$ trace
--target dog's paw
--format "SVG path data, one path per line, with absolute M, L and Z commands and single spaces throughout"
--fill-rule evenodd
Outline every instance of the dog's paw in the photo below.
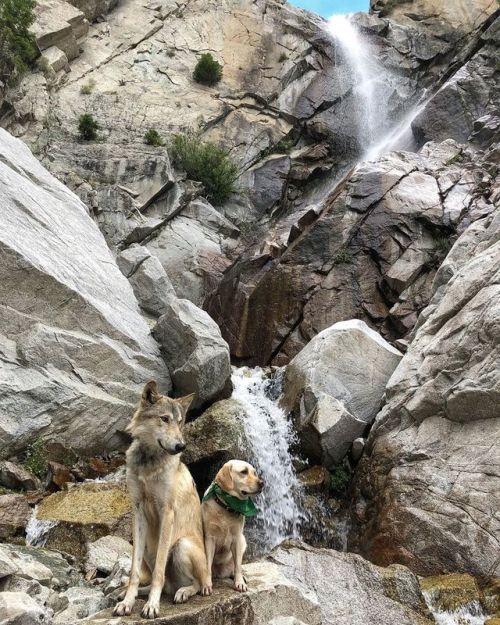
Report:
M 247 584 L 244 578 L 238 578 L 240 579 L 235 579 L 234 584 L 234 588 L 239 592 L 245 592 L 249 589 L 248 588 Z
M 149 619 L 155 618 L 159 616 L 159 603 L 148 601 L 144 606 L 141 612 L 142 617 Z
M 210 584 L 206 584 L 202 587 L 200 592 L 202 596 L 208 596 L 212 595 L 213 589 L 213 587 L 211 583 Z
M 127 616 L 131 614 L 133 606 L 133 603 L 130 603 L 126 601 L 120 601 L 115 607 L 113 611 L 113 615 L 118 616 Z
M 182 603 L 186 603 L 193 594 L 192 590 L 191 592 L 191 587 L 181 587 L 183 588 L 179 588 L 175 594 L 174 599 L 174 603 L 177 604 Z

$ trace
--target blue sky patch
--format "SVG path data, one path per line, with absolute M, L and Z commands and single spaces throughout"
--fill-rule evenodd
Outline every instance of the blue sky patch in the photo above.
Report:
M 340 14 L 351 13 L 359 11 L 367 11 L 369 7 L 369 0 L 288 0 L 293 4 L 299 7 L 315 12 L 323 17 L 327 18 L 335 14 Z

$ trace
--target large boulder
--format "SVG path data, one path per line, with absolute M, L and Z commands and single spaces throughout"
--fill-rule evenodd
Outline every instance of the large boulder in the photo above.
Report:
M 231 583 L 216 582 L 213 595 L 209 597 L 194 596 L 187 604 L 174 605 L 169 597 L 162 598 L 159 617 L 150 621 L 153 625 L 248 625 L 266 625 L 275 618 L 293 617 L 308 625 L 322 625 L 321 614 L 319 605 L 313 593 L 302 589 L 283 574 L 280 567 L 272 562 L 257 562 L 245 565 L 244 570 L 249 587 L 249 591 L 243 594 L 235 592 Z M 112 622 L 112 610 L 107 610 L 84 622 L 85 625 L 107 625 Z M 131 625 L 142 625 L 144 621 L 139 614 L 144 601 L 138 600 L 132 614 L 126 621 Z
M 180 395 L 195 393 L 194 407 L 199 407 L 217 399 L 228 397 L 231 393 L 231 371 L 229 347 L 222 337 L 218 327 L 208 314 L 188 300 L 172 298 L 165 305 L 165 311 L 158 321 L 153 331 L 154 336 L 161 346 L 162 352 L 168 365 L 176 393 Z
M 360 319 L 337 323 L 318 334 L 287 366 L 284 374 L 282 405 L 294 414 L 306 453 L 314 460 L 324 463 L 328 467 L 335 465 L 344 457 L 353 441 L 361 435 L 365 429 L 374 419 L 380 407 L 387 382 L 403 355 Z
M 22 535 L 31 515 L 31 509 L 25 496 L 18 494 L 6 494 L 0 496 L 0 540 L 11 539 L 18 535 Z
M 88 483 L 72 487 L 67 491 L 62 491 L 49 496 L 42 501 L 36 510 L 36 521 L 41 523 L 43 544 L 48 548 L 60 550 L 78 557 L 85 557 L 90 544 L 103 536 L 114 535 L 129 541 L 131 537 L 131 523 L 132 513 L 130 500 L 124 484 L 102 483 Z
M 403 566 L 384 568 L 375 566 L 359 556 L 326 549 L 316 549 L 303 544 L 289 544 L 274 550 L 266 560 L 244 565 L 244 573 L 248 580 L 249 592 L 239 595 L 225 583 L 216 582 L 213 595 L 208 598 L 195 597 L 185 606 L 174 606 L 166 601 L 161 605 L 159 618 L 151 622 L 156 625 L 261 625 L 320 625 L 358 625 L 362 623 L 373 625 L 432 625 L 434 621 L 427 609 L 416 576 Z M 85 625 L 107 625 L 111 623 L 111 611 L 106 611 L 87 621 Z M 133 625 L 141 623 L 139 615 L 141 601 L 128 621 Z
M 499 212 L 474 223 L 458 240 L 436 278 L 434 295 L 428 307 L 422 312 L 413 340 L 387 387 L 387 404 L 378 415 L 357 475 L 355 513 L 351 544 L 377 563 L 401 562 L 421 574 L 435 574 L 447 571 L 467 572 L 479 576 L 499 575 L 498 560 L 500 526 L 498 517 L 500 482 L 496 467 L 500 462 L 499 432 L 500 376 L 498 365 L 500 354 L 500 269 Z
M 182 458 L 194 476 L 200 493 L 203 493 L 213 480 L 217 472 L 224 463 L 232 459 L 237 458 L 250 461 L 250 449 L 243 422 L 245 407 L 241 402 L 233 399 L 226 399 L 217 402 L 212 405 L 200 416 L 185 426 L 185 434 L 187 446 Z
M 144 380 L 156 378 L 166 392 L 170 387 L 168 371 L 140 313 L 131 286 L 118 269 L 103 237 L 80 200 L 41 166 L 23 143 L 0 129 L 0 193 L 2 197 L 2 226 L 0 234 L 0 350 L 2 357 L 0 372 L 0 410 L 3 416 L 0 426 L 0 457 L 7 457 L 38 439 L 53 439 L 80 454 L 117 447 L 122 442 L 117 432 L 123 429 L 129 420 Z

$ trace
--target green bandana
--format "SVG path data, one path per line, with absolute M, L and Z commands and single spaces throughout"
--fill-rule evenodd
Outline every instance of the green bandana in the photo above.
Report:
M 225 492 L 219 485 L 213 482 L 204 494 L 202 501 L 206 501 L 212 498 L 216 498 L 227 508 L 246 517 L 251 517 L 256 516 L 258 510 L 250 497 L 246 500 L 242 500 Z

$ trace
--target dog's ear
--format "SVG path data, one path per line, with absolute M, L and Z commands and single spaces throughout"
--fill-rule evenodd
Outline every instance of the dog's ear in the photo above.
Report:
M 150 380 L 144 387 L 142 394 L 142 400 L 149 404 L 153 404 L 158 401 L 161 395 L 156 381 Z
M 196 393 L 192 393 L 188 395 L 180 398 L 178 398 L 175 400 L 180 406 L 182 410 L 184 416 L 184 418 L 187 413 L 191 405 L 195 398 Z
M 219 471 L 215 477 L 215 481 L 224 491 L 228 492 L 232 490 L 234 486 L 234 482 L 231 470 L 231 466 L 230 462 L 226 462 L 223 466 Z

